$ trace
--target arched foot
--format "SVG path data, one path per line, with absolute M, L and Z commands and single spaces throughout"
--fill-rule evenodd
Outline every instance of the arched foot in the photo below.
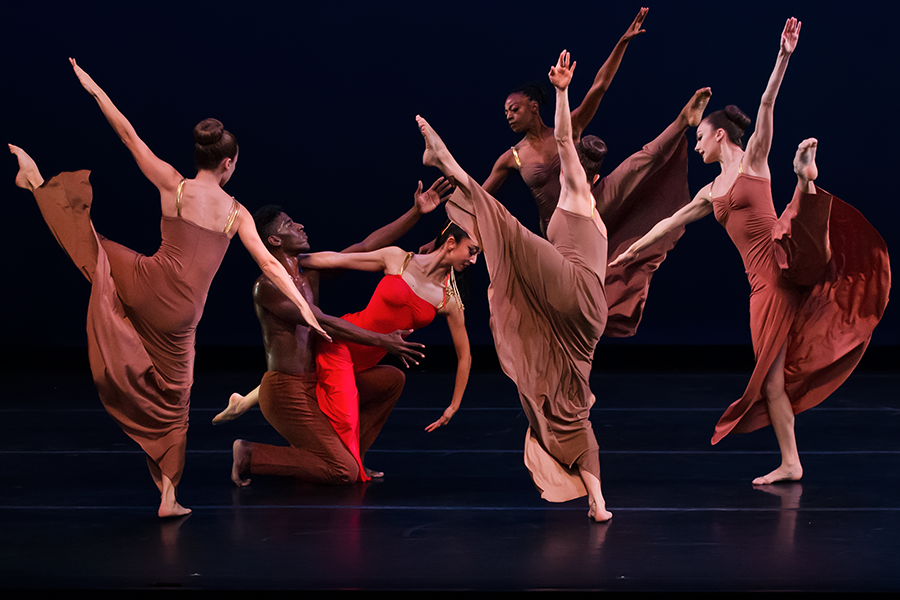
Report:
M 817 146 L 817 139 L 813 138 L 808 138 L 799 144 L 794 160 L 794 170 L 798 177 L 798 187 L 803 190 L 806 190 L 812 182 L 816 180 L 818 173 L 815 161 Z
M 679 116 L 683 119 L 686 126 L 691 127 L 696 127 L 701 123 L 704 112 L 712 95 L 710 87 L 698 89 L 690 100 L 682 110 Z
M 248 397 L 236 393 L 232 393 L 229 399 L 227 408 L 215 416 L 211 422 L 215 425 L 221 424 L 236 419 L 252 407 L 252 403 L 248 401 Z
M 17 157 L 19 167 L 19 171 L 16 176 L 15 183 L 18 187 L 28 190 L 32 192 L 43 184 L 44 180 L 39 171 L 33 159 L 23 150 L 19 147 L 9 144 L 8 145 L 11 153 Z

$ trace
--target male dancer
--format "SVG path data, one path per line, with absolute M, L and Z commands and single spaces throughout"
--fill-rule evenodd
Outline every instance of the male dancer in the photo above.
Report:
M 313 483 L 348 484 L 359 480 L 359 466 L 319 408 L 316 396 L 316 369 L 315 340 L 298 309 L 290 307 L 290 300 L 262 275 L 255 283 L 253 293 L 255 309 L 261 324 L 268 368 L 258 392 L 258 401 L 265 418 L 292 446 L 273 446 L 236 439 L 233 445 L 232 481 L 241 488 L 251 482 L 241 477 L 244 472 L 277 475 L 289 475 Z M 326 315 L 317 307 L 320 272 L 313 269 L 303 270 L 299 265 L 300 255 L 311 251 L 303 225 L 296 223 L 278 206 L 268 205 L 254 213 L 258 233 L 270 252 L 283 264 L 323 327 L 333 338 L 382 347 L 407 363 L 422 357 L 420 344 L 405 342 L 400 332 L 384 335 L 363 330 L 342 319 Z M 376 438 L 403 389 L 406 376 L 396 367 L 380 365 L 358 375 L 360 430 L 360 449 L 363 456 Z M 421 215 L 431 211 L 444 199 L 451 185 L 442 178 L 423 194 L 421 181 L 415 196 L 415 205 L 402 217 L 373 233 L 362 242 L 347 248 L 343 252 L 366 252 L 389 245 L 411 228 Z M 215 418 L 216 423 L 235 418 L 250 408 L 256 399 L 253 392 L 245 398 L 233 395 L 226 410 Z M 384 475 L 365 469 L 370 477 Z

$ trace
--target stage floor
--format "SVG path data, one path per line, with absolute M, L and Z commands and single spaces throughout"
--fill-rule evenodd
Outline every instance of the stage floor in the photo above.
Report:
M 422 429 L 438 417 L 449 402 L 453 373 L 411 371 L 402 398 L 365 462 L 387 473 L 383 481 L 336 487 L 310 485 L 285 478 L 256 476 L 248 488 L 236 489 L 229 480 L 233 439 L 284 443 L 256 409 L 235 422 L 215 427 L 209 422 L 232 390 L 248 391 L 258 373 L 201 371 L 196 374 L 186 466 L 178 498 L 195 513 L 172 522 L 155 517 L 158 498 L 139 448 L 125 436 L 102 409 L 85 365 L 60 372 L 40 375 L 5 373 L 0 460 L 3 476 L 0 515 L 0 588 L 517 590 L 888 591 L 900 590 L 900 374 L 859 372 L 821 406 L 798 417 L 797 435 L 805 470 L 803 482 L 754 488 L 749 481 L 778 466 L 777 446 L 771 429 L 731 436 L 715 447 L 708 445 L 715 424 L 726 405 L 741 395 L 749 372 L 604 373 L 591 380 L 598 399 L 591 416 L 601 447 L 604 494 L 614 518 L 604 526 L 588 522 L 585 499 L 554 505 L 541 500 L 522 461 L 522 448 L 527 424 L 512 383 L 498 371 L 473 373 L 462 409 L 447 427 L 429 435 Z

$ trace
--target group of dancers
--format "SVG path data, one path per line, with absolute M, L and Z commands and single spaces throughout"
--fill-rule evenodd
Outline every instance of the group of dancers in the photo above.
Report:
M 847 378 L 860 359 L 885 308 L 890 285 L 888 254 L 883 240 L 857 211 L 816 186 L 816 139 L 801 141 L 793 164 L 798 181 L 792 201 L 779 218 L 773 207 L 767 161 L 773 133 L 773 106 L 790 57 L 799 40 L 800 22 L 791 17 L 784 25 L 777 60 L 757 113 L 755 130 L 744 147 L 743 135 L 751 120 L 733 105 L 703 117 L 712 90 L 700 88 L 663 133 L 601 179 L 598 173 L 607 149 L 599 137 L 581 136 L 615 74 L 629 42 L 640 34 L 648 9 L 642 8 L 597 74 L 583 104 L 570 111 L 568 90 L 576 65 L 564 49 L 548 74 L 557 98 L 553 128 L 540 119 L 541 92 L 533 85 L 517 89 L 505 100 L 508 123 L 523 139 L 498 159 L 483 187 L 466 174 L 426 119 L 416 116 L 425 144 L 423 162 L 444 174 L 426 191 L 420 181 L 411 210 L 344 251 L 311 253 L 306 231 L 280 207 L 269 205 L 252 215 L 222 190 L 239 159 L 236 139 L 212 118 L 194 128 L 197 177 L 189 180 L 154 155 L 99 86 L 72 60 L 75 73 L 160 194 L 162 244 L 154 256 L 142 256 L 95 233 L 90 219 L 91 191 L 87 172 L 63 173 L 45 182 L 33 160 L 20 148 L 10 145 L 20 164 L 15 184 L 32 192 L 51 231 L 91 284 L 87 331 L 91 369 L 102 403 L 126 433 L 141 446 L 160 494 L 159 517 L 188 515 L 175 496 L 184 461 L 196 329 L 212 279 L 235 233 L 264 272 L 253 286 L 254 306 L 262 328 L 268 368 L 259 387 L 245 396 L 234 394 L 214 422 L 230 421 L 258 403 L 267 421 L 290 443 L 289 447 L 234 441 L 232 479 L 238 487 L 249 484 L 246 474 L 288 475 L 317 483 L 348 484 L 383 475 L 364 466 L 365 456 L 403 390 L 404 375 L 398 368 L 378 364 L 388 352 L 411 364 L 422 358 L 421 345 L 405 341 L 406 332 L 429 324 L 439 313 L 447 319 L 459 362 L 449 407 L 427 430 L 444 426 L 459 409 L 472 362 L 456 275 L 483 253 L 489 274 L 490 324 L 502 369 L 515 382 L 528 422 L 524 460 L 542 497 L 555 503 L 588 495 L 589 517 L 600 522 L 611 519 L 602 493 L 598 445 L 588 416 L 595 399 L 589 385 L 593 352 L 601 336 L 634 335 L 653 274 L 689 223 L 714 211 L 742 255 L 751 287 L 750 322 L 756 365 L 744 395 L 728 408 L 716 427 L 713 444 L 731 432 L 749 432 L 772 423 L 781 452 L 781 465 L 752 483 L 762 485 L 801 479 L 802 469 L 794 433 L 794 415 L 821 402 Z M 337 268 L 385 273 L 365 310 L 338 319 L 317 308 L 320 279 Z M 513 171 L 519 171 L 538 203 L 542 236 L 524 227 L 491 195 Z M 390 244 L 443 202 L 449 219 L 427 253 L 406 252 Z M 706 163 L 719 162 L 721 174 L 691 199 L 687 188 L 687 129 L 697 127 L 695 149 Z

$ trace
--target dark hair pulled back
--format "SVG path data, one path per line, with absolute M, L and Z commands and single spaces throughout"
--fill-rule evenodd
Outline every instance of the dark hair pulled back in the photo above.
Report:
M 704 119 L 714 130 L 723 129 L 731 142 L 744 149 L 744 145 L 742 139 L 746 129 L 751 123 L 751 119 L 735 105 L 728 105 L 725 109 L 713 112 Z
M 223 124 L 218 119 L 208 118 L 196 125 L 193 131 L 195 142 L 195 162 L 198 169 L 203 170 L 213 170 L 226 158 L 235 158 L 238 150 L 238 145 L 234 136 L 224 128 Z
M 537 81 L 531 81 L 517 86 L 510 91 L 508 95 L 517 94 L 523 94 L 531 100 L 537 102 L 539 107 L 543 107 L 547 103 L 548 99 L 546 89 L 543 84 Z
M 599 173 L 603 161 L 607 153 L 607 146 L 598 136 L 589 135 L 584 137 L 576 144 L 576 148 L 581 164 L 585 171 L 588 181 L 592 181 L 595 175 Z

